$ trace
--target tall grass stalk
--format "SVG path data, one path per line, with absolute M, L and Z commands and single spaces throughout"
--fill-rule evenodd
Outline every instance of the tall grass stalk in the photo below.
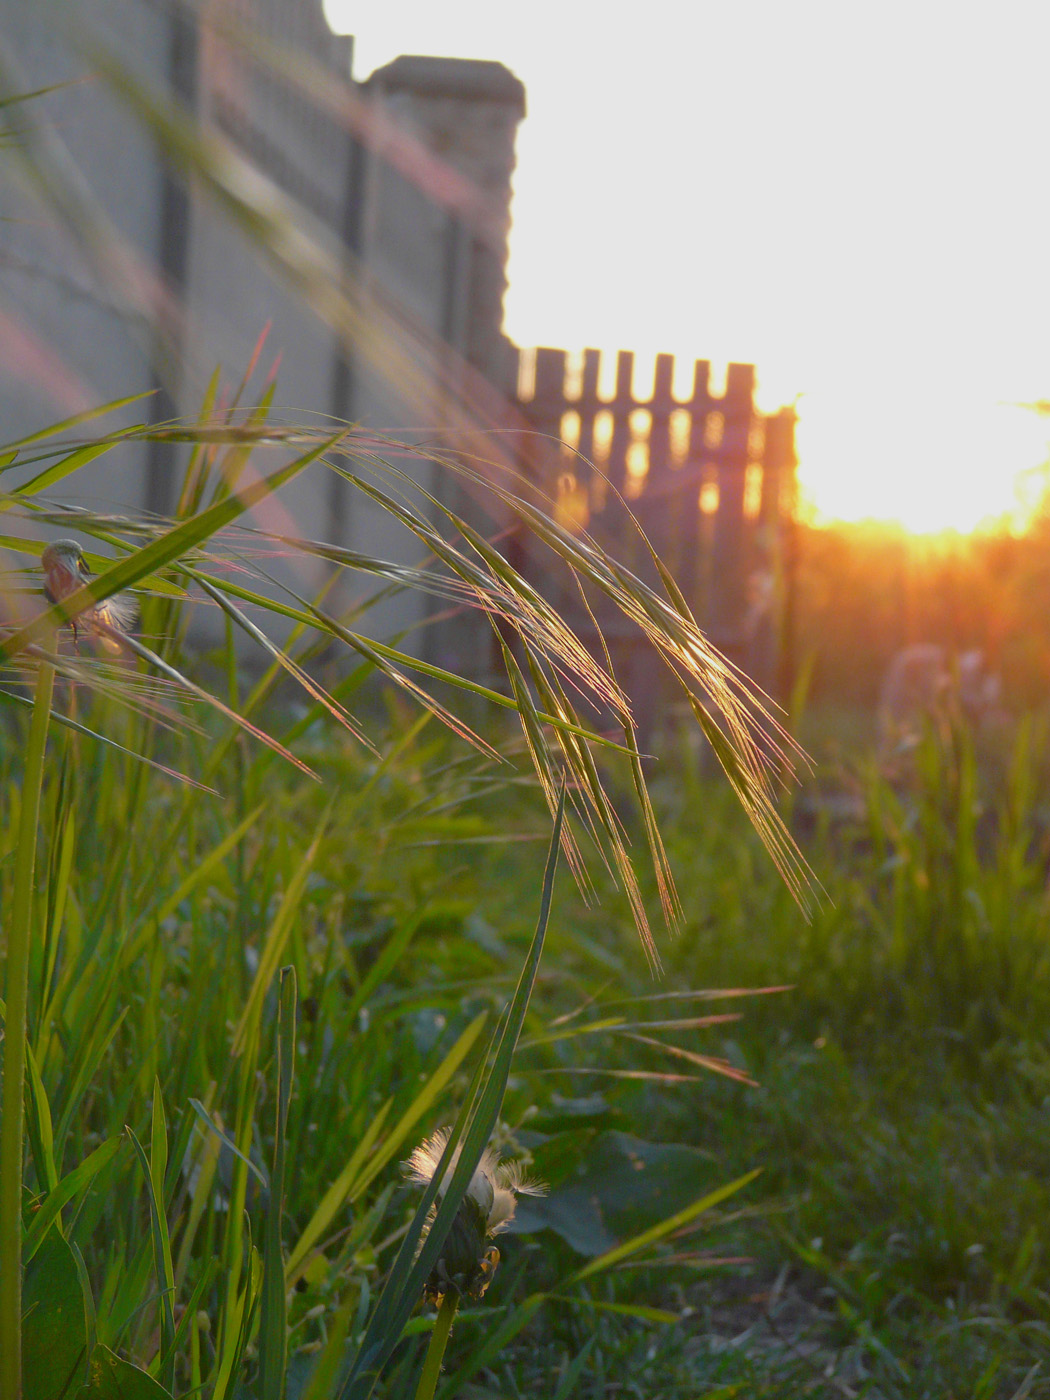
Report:
M 436 1318 L 419 1383 L 416 1392 L 415 1400 L 433 1400 L 445 1351 L 458 1305 L 458 1295 L 450 1288 L 444 1296 Z
M 22 789 L 13 902 L 7 932 L 2 1112 L 0 1116 L 0 1394 L 13 1400 L 21 1398 L 22 1191 L 23 1187 L 24 1091 L 31 932 L 37 834 L 48 729 L 54 682 L 54 667 L 42 656 L 39 662 Z M 53 651 L 54 637 L 45 635 L 45 651 Z

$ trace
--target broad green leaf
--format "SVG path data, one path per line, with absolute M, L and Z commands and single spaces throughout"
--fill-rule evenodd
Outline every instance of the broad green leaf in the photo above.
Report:
M 761 1169 L 756 1169 L 743 1176 L 712 1191 L 658 1224 L 604 1253 L 571 1275 L 561 1286 L 568 1287 L 581 1282 L 594 1275 L 605 1271 L 621 1261 L 689 1224 L 699 1216 L 743 1189 L 761 1174 Z
M 76 1261 L 69 1244 L 58 1233 L 50 1233 L 26 1270 L 22 1299 L 23 1400 L 63 1400 L 74 1392 L 87 1373 L 87 1322 L 85 1302 Z
M 88 1382 L 76 1395 L 75 1400 L 171 1400 L 171 1393 L 144 1371 L 130 1362 L 120 1358 L 106 1347 L 98 1343 L 91 1356 Z

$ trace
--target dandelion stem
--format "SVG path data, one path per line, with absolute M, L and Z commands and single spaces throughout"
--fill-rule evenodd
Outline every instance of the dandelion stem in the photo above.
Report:
M 435 1322 L 423 1369 L 414 1400 L 433 1400 L 444 1354 L 455 1314 L 458 1307 L 459 1295 L 450 1287 L 445 1293 Z
M 36 846 L 47 732 L 54 681 L 53 666 L 40 661 L 24 772 L 13 898 L 7 933 L 6 1006 L 3 1064 L 3 1095 L 0 1116 L 0 1396 L 21 1400 L 21 1281 L 25 1047 L 27 1026 L 28 977 Z M 45 650 L 51 650 L 52 638 L 43 638 Z

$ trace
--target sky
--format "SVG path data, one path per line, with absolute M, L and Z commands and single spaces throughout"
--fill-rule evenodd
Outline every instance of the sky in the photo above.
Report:
M 521 10 L 495 0 L 324 1 L 332 28 L 355 35 L 355 76 L 360 79 L 401 52 L 498 59 L 526 84 L 528 113 L 518 135 L 504 329 L 520 345 L 592 346 L 756 363 L 763 407 L 797 404 L 800 483 L 818 518 L 894 518 L 915 529 L 972 528 L 988 518 L 1019 513 L 1045 480 L 1039 470 L 1050 454 L 1050 420 L 1016 405 L 1050 398 L 1050 186 L 1046 173 L 1050 112 L 1045 87 L 1050 8 L 1037 1 L 982 6 L 915 0 L 871 6 L 835 0 L 649 0 L 644 4 L 533 0 Z

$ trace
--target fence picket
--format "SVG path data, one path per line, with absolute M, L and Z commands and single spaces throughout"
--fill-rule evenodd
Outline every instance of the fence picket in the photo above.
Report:
M 654 582 L 655 573 L 626 512 L 632 511 L 669 568 L 711 639 L 770 691 L 785 684 L 783 657 L 791 652 L 783 622 L 792 615 L 788 595 L 793 583 L 782 544 L 794 507 L 794 409 L 784 408 L 767 418 L 755 407 L 755 370 L 751 364 L 730 364 L 723 394 L 710 393 L 710 361 L 695 361 L 691 396 L 684 401 L 674 396 L 674 356 L 657 355 L 651 392 L 643 397 L 634 390 L 635 356 L 629 350 L 616 353 L 614 394 L 608 401 L 599 397 L 602 353 L 588 348 L 570 390 L 566 351 L 542 347 L 535 352 L 535 389 L 519 406 L 537 432 L 561 438 L 563 421 L 571 424 L 576 451 L 530 452 L 529 465 L 537 485 L 557 503 L 563 523 L 595 534 L 626 563 Z M 634 647 L 621 623 L 598 608 L 597 618 L 625 675 L 634 669 Z M 594 628 L 582 608 L 570 618 L 585 638 Z M 646 694 L 643 709 L 653 712 L 653 698 Z

